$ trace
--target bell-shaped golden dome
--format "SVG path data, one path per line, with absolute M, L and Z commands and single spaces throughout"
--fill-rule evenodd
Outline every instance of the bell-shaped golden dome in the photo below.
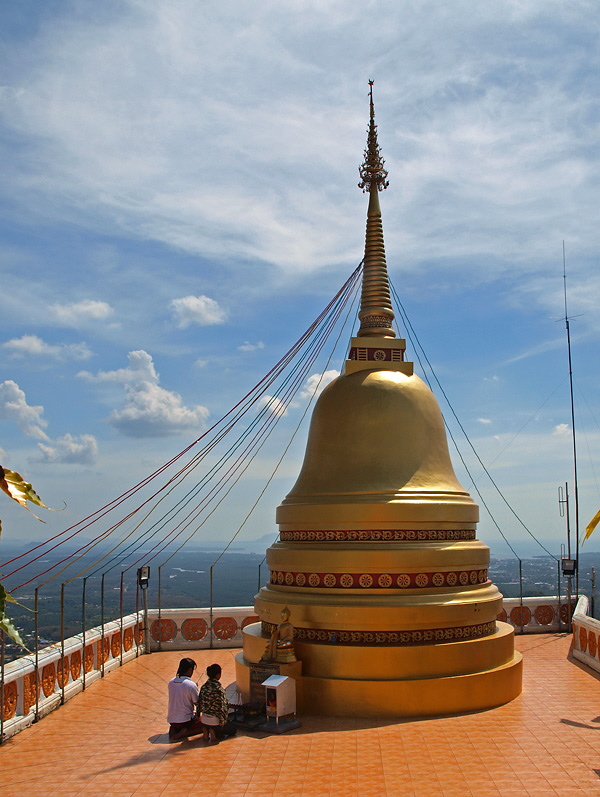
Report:
M 304 462 L 298 480 L 278 510 L 278 521 L 284 524 L 301 522 L 311 505 L 338 504 L 351 505 L 355 521 L 360 523 L 363 514 L 373 522 L 373 504 L 382 504 L 375 512 L 380 520 L 405 526 L 442 520 L 463 524 L 477 523 L 477 506 L 457 480 L 450 458 L 442 415 L 433 393 L 418 376 L 387 370 L 360 370 L 339 377 L 327 386 L 319 398 L 313 413 Z

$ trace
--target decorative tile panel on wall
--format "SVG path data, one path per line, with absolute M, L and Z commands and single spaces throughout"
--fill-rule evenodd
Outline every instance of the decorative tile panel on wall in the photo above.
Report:
M 242 631 L 245 626 L 259 620 L 251 606 L 244 607 L 228 607 L 208 608 L 172 609 L 149 610 L 150 638 L 151 650 L 189 650 L 213 647 L 242 647 Z
M 511 624 L 521 633 L 546 633 L 562 631 L 566 630 L 569 617 L 569 605 L 564 601 L 559 602 L 556 597 L 537 597 L 535 598 L 524 598 L 522 604 L 519 598 L 504 598 L 502 611 L 497 615 L 497 620 Z M 571 613 L 574 609 L 576 604 L 572 603 Z

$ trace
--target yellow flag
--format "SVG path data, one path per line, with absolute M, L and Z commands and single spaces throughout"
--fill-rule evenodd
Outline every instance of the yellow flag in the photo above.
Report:
M 587 526 L 586 529 L 586 533 L 584 539 L 584 541 L 589 538 L 596 527 L 600 521 L 600 509 Z

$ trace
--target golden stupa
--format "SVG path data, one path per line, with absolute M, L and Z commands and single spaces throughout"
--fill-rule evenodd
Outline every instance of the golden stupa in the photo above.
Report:
M 371 82 L 370 121 L 360 185 L 369 194 L 359 331 L 352 341 L 343 373 L 324 389 L 314 408 L 304 462 L 296 484 L 278 508 L 279 540 L 266 551 L 271 580 L 254 599 L 259 622 L 244 628 L 243 652 L 237 655 L 237 687 L 249 700 L 252 668 L 256 669 L 287 608 L 293 631 L 293 645 L 298 662 L 280 665 L 280 672 L 297 678 L 299 709 L 305 713 L 344 716 L 422 716 L 464 712 L 492 707 L 510 701 L 521 693 L 522 659 L 514 649 L 513 627 L 496 620 L 502 608 L 502 595 L 488 578 L 489 548 L 475 538 L 479 508 L 457 480 L 450 459 L 442 415 L 433 393 L 404 359 L 405 341 L 395 336 L 378 192 L 389 185 L 377 139 Z

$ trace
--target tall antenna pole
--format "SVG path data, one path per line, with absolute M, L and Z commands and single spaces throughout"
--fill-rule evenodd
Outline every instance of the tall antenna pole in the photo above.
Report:
M 575 587 L 576 596 L 578 597 L 579 559 L 579 512 L 578 489 L 577 455 L 575 421 L 573 383 L 570 332 L 567 302 L 566 267 L 565 244 L 563 239 L 563 270 L 565 323 L 566 327 L 568 355 L 570 398 L 572 431 L 573 464 L 574 470 L 574 493 L 575 515 L 576 564 Z

